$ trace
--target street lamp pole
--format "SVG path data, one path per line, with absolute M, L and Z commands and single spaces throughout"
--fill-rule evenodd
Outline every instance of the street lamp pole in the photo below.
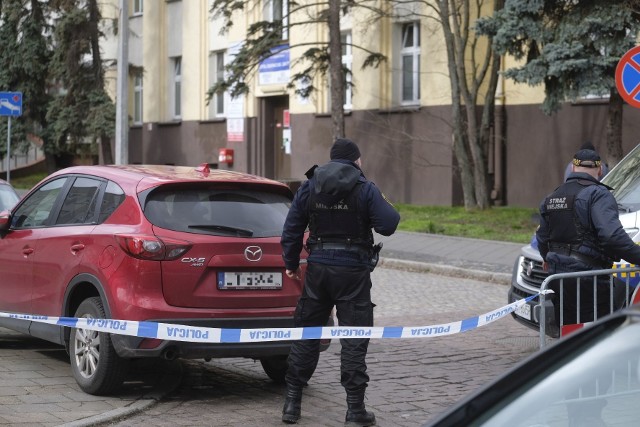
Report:
M 128 133 L 129 129 L 128 116 L 128 51 L 129 25 L 128 21 L 129 9 L 129 0 L 119 0 L 120 4 L 118 34 L 117 84 L 116 105 L 116 119 L 115 164 L 121 165 L 129 163 L 128 156 Z

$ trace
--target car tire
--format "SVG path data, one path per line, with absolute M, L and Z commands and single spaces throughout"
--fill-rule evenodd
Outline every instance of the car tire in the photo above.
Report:
M 287 355 L 279 355 L 277 356 L 273 356 L 261 358 L 260 361 L 262 365 L 264 371 L 271 380 L 278 384 L 285 384 L 285 379 L 286 373 L 288 368 Z
M 116 353 L 111 340 L 110 334 L 78 328 L 71 328 L 69 345 L 71 366 L 74 377 L 79 386 L 84 392 L 94 395 L 106 395 L 111 393 L 121 386 L 127 372 L 128 360 L 120 358 Z M 93 318 L 102 319 L 106 318 L 103 303 L 99 297 L 93 297 L 85 300 L 80 304 L 75 314 L 75 318 Z

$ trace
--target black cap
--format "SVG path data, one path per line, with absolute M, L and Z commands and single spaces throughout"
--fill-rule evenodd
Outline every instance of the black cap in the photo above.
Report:
M 330 152 L 330 160 L 341 159 L 349 160 L 354 162 L 361 157 L 359 149 L 357 145 L 352 141 L 348 139 L 342 138 L 338 138 L 333 145 Z
M 572 162 L 575 166 L 591 168 L 595 168 L 599 167 L 601 163 L 601 159 L 597 152 L 593 150 L 587 149 L 581 149 L 575 154 Z

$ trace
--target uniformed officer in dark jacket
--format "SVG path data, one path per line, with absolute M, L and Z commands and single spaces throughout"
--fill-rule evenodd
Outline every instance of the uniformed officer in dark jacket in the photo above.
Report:
M 295 327 L 325 326 L 335 305 L 340 326 L 373 326 L 373 304 L 371 300 L 371 261 L 374 243 L 372 228 L 379 234 L 388 236 L 395 232 L 400 218 L 398 213 L 374 184 L 366 179 L 360 168 L 361 164 L 359 147 L 352 141 L 347 139 L 337 139 L 331 149 L 329 163 L 310 169 L 307 173 L 308 180 L 304 182 L 296 193 L 285 223 L 281 241 L 287 276 L 299 279 L 299 265 L 305 230 L 309 227 L 309 236 L 305 248 L 309 253 L 303 291 L 295 312 Z M 341 339 L 341 383 L 346 391 L 348 408 L 345 419 L 347 425 L 366 426 L 375 425 L 375 415 L 365 410 L 364 397 L 369 378 L 365 361 L 369 339 Z M 314 372 L 319 358 L 319 340 L 300 340 L 293 343 L 288 360 L 289 366 L 286 376 L 287 390 L 282 419 L 286 423 L 295 423 L 300 419 L 302 390 Z
M 573 158 L 573 171 L 564 183 L 543 200 L 540 208 L 541 218 L 540 226 L 536 233 L 540 252 L 550 274 L 605 269 L 610 269 L 615 261 L 622 259 L 633 264 L 640 264 L 640 249 L 625 232 L 619 219 L 617 203 L 611 192 L 611 188 L 598 181 L 602 174 L 602 164 L 599 156 L 594 150 L 580 149 Z M 602 317 L 610 312 L 610 295 L 614 296 L 614 309 L 620 308 L 624 303 L 626 293 L 623 282 L 615 280 L 613 290 L 611 295 L 610 276 L 606 275 L 598 277 L 597 292 L 597 318 Z M 577 323 L 577 281 L 573 279 L 563 279 L 563 324 Z M 594 321 L 593 278 L 583 277 L 580 281 L 580 322 Z M 559 280 L 550 286 L 558 296 L 559 290 Z M 556 302 L 556 325 L 559 321 L 558 297 L 553 297 Z

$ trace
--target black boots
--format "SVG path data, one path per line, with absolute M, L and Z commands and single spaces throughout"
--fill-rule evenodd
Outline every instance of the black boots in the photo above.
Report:
M 300 418 L 301 412 L 301 407 L 302 389 L 288 386 L 287 385 L 287 389 L 285 401 L 282 413 L 282 422 L 289 424 L 294 424 L 298 422 Z
M 360 392 L 354 393 L 347 393 L 347 402 L 348 408 L 345 419 L 345 426 L 356 427 L 374 426 L 376 423 L 375 415 L 371 412 L 366 411 L 364 403 L 364 391 Z
M 371 412 L 366 411 L 364 403 L 364 391 L 360 392 L 347 394 L 347 402 L 348 408 L 345 419 L 345 426 L 352 427 L 359 427 L 374 426 L 376 423 L 375 415 Z M 289 424 L 295 424 L 300 420 L 301 414 L 301 410 L 302 388 L 297 388 L 288 386 L 286 392 L 285 401 L 282 413 L 282 422 Z

